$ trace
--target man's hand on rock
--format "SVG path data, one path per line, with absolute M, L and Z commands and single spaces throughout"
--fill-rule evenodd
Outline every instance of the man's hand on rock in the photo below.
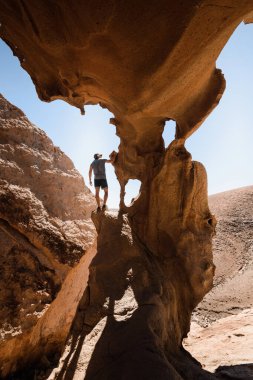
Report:
M 114 163 L 118 154 L 116 151 L 112 151 L 110 155 L 109 156 L 110 159 L 112 163 Z

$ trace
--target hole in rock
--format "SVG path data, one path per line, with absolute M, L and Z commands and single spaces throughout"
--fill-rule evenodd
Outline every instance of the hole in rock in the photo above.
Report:
M 140 193 L 141 181 L 134 179 L 135 180 L 130 179 L 127 184 L 125 188 L 125 196 L 124 201 L 126 206 L 129 207 L 136 199 L 139 195 Z
M 171 119 L 172 120 L 166 121 L 164 128 L 164 130 L 162 135 L 164 142 L 165 147 L 166 149 L 175 138 L 176 128 L 176 123 L 175 121 Z
M 80 115 L 80 110 L 61 100 L 57 100 L 50 103 L 46 103 L 39 100 L 33 83 L 29 75 L 21 67 L 18 58 L 13 56 L 12 52 L 8 46 L 0 39 L 1 72 L 0 83 L 0 91 L 7 100 L 22 110 L 31 122 L 35 124 L 38 128 L 43 129 L 53 142 L 57 146 L 72 160 L 76 168 L 83 176 L 86 186 L 89 186 L 89 182 L 88 173 L 90 164 L 93 160 L 93 155 L 98 152 L 103 154 L 103 158 L 107 158 L 113 150 L 117 151 L 120 140 L 115 133 L 116 129 L 114 125 L 109 124 L 109 119 L 114 116 L 107 110 L 97 105 L 90 105 L 85 107 L 85 116 Z M 120 187 L 114 171 L 114 167 L 109 162 L 106 166 L 107 177 L 109 189 L 108 205 L 110 209 L 119 207 Z M 94 194 L 94 186 L 89 187 Z M 100 194 L 101 198 L 103 197 L 103 190 Z

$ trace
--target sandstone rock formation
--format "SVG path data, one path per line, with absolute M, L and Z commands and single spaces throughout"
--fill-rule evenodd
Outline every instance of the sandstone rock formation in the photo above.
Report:
M 193 318 L 196 322 L 191 323 L 191 328 L 189 336 L 184 342 L 184 347 L 198 360 L 206 370 L 211 371 L 217 370 L 214 378 L 221 379 L 233 378 L 246 380 L 252 378 L 252 359 L 253 355 L 252 318 L 252 296 L 250 276 L 252 272 L 252 258 L 250 252 L 252 241 L 252 231 L 251 224 L 253 215 L 252 202 L 253 187 L 246 187 L 214 195 L 209 197 L 209 202 L 219 221 L 216 228 L 213 251 L 217 274 L 214 278 L 214 287 L 198 306 Z M 133 290 L 129 284 L 121 300 L 114 303 L 114 320 L 110 317 L 110 313 L 103 311 L 105 315 L 91 332 L 87 325 L 82 322 L 87 322 L 90 317 L 88 308 L 81 307 L 72 329 L 72 334 L 69 340 L 59 366 L 54 370 L 49 378 L 54 379 L 62 376 L 66 379 L 83 377 L 86 372 L 89 379 L 89 369 L 91 357 L 96 356 L 93 352 L 98 350 L 96 345 L 100 338 L 109 346 L 103 350 L 103 355 L 118 343 L 118 336 L 132 314 L 137 312 L 138 307 Z M 105 334 L 105 327 L 108 331 L 110 322 L 116 333 Z M 133 275 L 130 270 L 127 281 L 131 283 Z M 198 323 L 210 325 L 206 328 L 201 328 Z M 124 344 L 119 344 L 123 352 L 126 348 Z M 127 337 L 127 342 L 131 341 L 134 346 L 134 336 L 131 340 Z M 108 308 L 109 304 L 105 302 L 104 309 Z M 224 317 L 231 314 L 237 314 L 236 316 Z M 99 369 L 98 359 L 95 363 Z M 218 318 L 219 321 L 209 324 Z M 73 355 L 74 359 L 69 357 Z
M 60 149 L 55 147 L 52 142 L 43 131 L 31 124 L 22 111 L 12 105 L 0 95 L 0 240 L 1 244 L 0 265 L 1 270 L 0 283 L 0 310 L 1 340 L 0 345 L 1 367 L 1 374 L 5 374 L 11 369 L 21 352 L 17 355 L 17 345 L 21 350 L 26 338 L 34 332 L 43 315 L 51 313 L 50 306 L 60 289 L 70 269 L 77 264 L 92 244 L 95 237 L 95 231 L 90 218 L 91 209 L 95 207 L 94 198 L 70 160 Z M 62 318 L 63 312 L 59 308 L 58 312 Z M 80 281 L 78 286 L 82 289 L 83 285 Z M 26 349 L 28 354 L 31 350 L 31 347 Z M 39 345 L 41 339 L 36 337 Z
M 252 284 L 253 280 L 253 186 L 241 188 L 214 195 L 209 197 L 209 204 L 212 211 L 218 219 L 218 223 L 213 247 L 214 261 L 216 268 L 216 274 L 214 280 L 214 288 L 208 293 L 204 299 L 198 306 L 194 315 L 194 320 L 199 323 L 205 326 L 218 319 L 242 312 L 244 309 L 253 308 L 253 302 Z
M 62 99 L 82 109 L 85 104 L 100 104 L 114 113 L 115 117 L 112 121 L 121 140 L 115 170 L 121 186 L 120 214 L 92 215 L 98 232 L 98 253 L 91 264 L 89 282 L 81 304 L 82 321 L 74 324 L 70 337 L 79 329 L 79 334 L 71 345 L 73 351 L 67 357 L 60 376 L 64 376 L 69 361 L 74 369 L 88 333 L 96 334 L 96 324 L 106 319 L 105 327 L 86 367 L 86 379 L 205 379 L 211 378 L 182 347 L 182 341 L 189 329 L 191 312 L 211 288 L 214 269 L 212 261 L 211 240 L 215 227 L 215 220 L 208 209 L 205 171 L 202 165 L 191 161 L 191 157 L 184 147 L 185 139 L 196 130 L 218 102 L 225 88 L 225 82 L 220 70 L 215 68 L 215 62 L 221 50 L 239 23 L 244 19 L 248 22 L 252 19 L 253 0 L 184 0 L 180 2 L 164 0 L 160 1 L 81 1 L 71 2 L 46 0 L 42 2 L 9 0 L 0 0 L 1 24 L 0 35 L 9 45 L 31 77 L 42 100 Z M 124 203 L 125 186 L 130 178 L 142 181 L 139 198 L 128 208 Z M 126 290 L 132 293 L 129 318 L 121 323 L 117 321 L 117 307 Z M 166 149 L 161 135 L 167 119 L 174 119 L 177 123 L 175 141 Z

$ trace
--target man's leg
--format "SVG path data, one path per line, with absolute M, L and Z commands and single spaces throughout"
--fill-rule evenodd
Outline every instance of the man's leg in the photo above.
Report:
M 106 203 L 108 198 L 108 187 L 106 187 L 102 190 L 104 190 L 104 194 L 103 207 L 104 209 L 106 207 Z
M 95 196 L 98 208 L 99 207 L 100 209 L 100 196 L 99 198 L 100 187 L 95 187 Z

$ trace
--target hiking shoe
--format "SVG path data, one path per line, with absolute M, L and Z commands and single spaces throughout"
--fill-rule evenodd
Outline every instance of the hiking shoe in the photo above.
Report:
M 102 207 L 102 211 L 105 211 L 107 209 L 106 205 L 103 205 Z
M 99 207 L 97 207 L 97 213 L 101 211 L 101 208 Z

